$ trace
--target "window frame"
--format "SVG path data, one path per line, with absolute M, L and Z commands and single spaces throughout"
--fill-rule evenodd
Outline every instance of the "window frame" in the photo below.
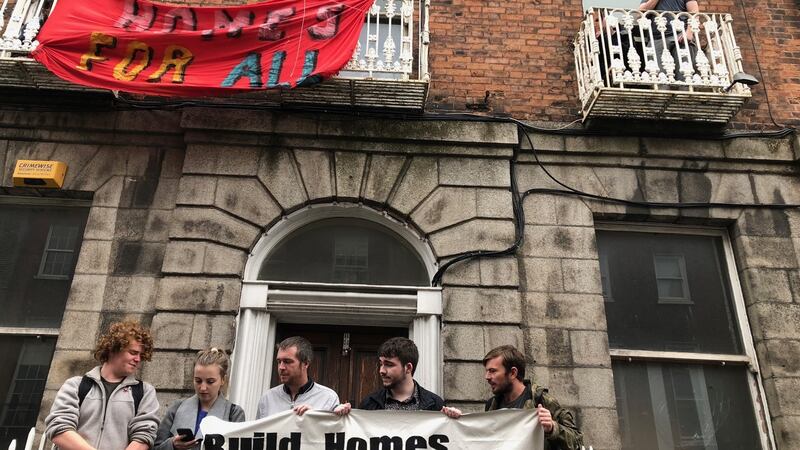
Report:
M 65 225 L 57 223 L 51 223 L 49 227 L 47 239 L 43 249 L 38 272 L 35 278 L 37 279 L 52 280 L 67 280 L 71 277 L 68 275 L 58 275 L 45 272 L 48 254 L 57 253 L 72 254 L 71 265 L 74 261 L 77 250 L 75 249 L 60 249 L 50 248 L 54 229 Z
M 88 222 L 92 206 L 91 200 L 74 198 L 45 198 L 18 196 L 8 196 L 0 195 L 0 208 L 4 206 L 17 207 L 52 207 L 65 208 L 69 207 L 84 208 L 88 210 L 84 227 Z M 15 338 L 22 338 L 57 339 L 60 334 L 60 327 L 38 327 L 0 326 L 0 335 Z M 58 220 L 53 220 L 50 224 L 47 238 L 38 270 L 34 278 L 62 280 L 69 279 L 69 277 L 62 278 L 46 275 L 41 275 L 50 242 L 53 226 L 58 224 Z M 80 245 L 73 253 L 73 257 L 77 256 L 81 249 Z M 83 239 L 79 236 L 81 243 Z
M 759 438 L 764 450 L 777 449 L 769 411 L 766 399 L 764 386 L 747 315 L 747 311 L 731 239 L 727 229 L 715 227 L 649 224 L 643 223 L 623 223 L 595 222 L 595 231 L 614 231 L 618 232 L 681 235 L 706 236 L 721 239 L 722 251 L 729 284 L 733 311 L 743 350 L 742 354 L 723 354 L 692 352 L 645 350 L 634 350 L 622 348 L 609 348 L 611 360 L 629 362 L 636 361 L 662 363 L 707 364 L 727 366 L 734 365 L 746 368 L 751 401 L 758 429 Z
M 680 254 L 655 253 L 652 255 L 653 259 L 654 274 L 657 286 L 659 280 L 671 280 L 680 281 L 681 283 L 684 296 L 680 297 L 662 297 L 660 292 L 658 292 L 658 304 L 668 304 L 689 305 L 694 304 L 691 297 L 691 293 L 689 287 L 685 259 L 684 255 Z M 680 278 L 670 277 L 659 277 L 658 270 L 658 264 L 657 262 L 659 257 L 673 257 L 677 258 L 680 275 Z
M 615 301 L 613 295 L 613 288 L 611 282 L 611 275 L 610 268 L 608 264 L 608 260 L 607 255 L 598 255 L 600 268 L 601 284 L 601 290 L 606 290 L 603 293 L 604 303 L 611 303 Z M 604 285 L 603 280 L 606 280 Z

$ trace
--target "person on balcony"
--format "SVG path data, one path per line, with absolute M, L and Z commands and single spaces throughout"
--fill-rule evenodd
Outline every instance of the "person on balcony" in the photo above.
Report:
M 665 47 L 669 51 L 675 64 L 675 79 L 678 81 L 685 81 L 684 73 L 681 71 L 678 47 L 684 45 L 684 39 L 688 42 L 690 53 L 690 62 L 694 64 L 697 49 L 695 37 L 685 18 L 681 18 L 684 22 L 686 32 L 677 37 L 674 34 L 671 26 L 668 21 L 663 38 L 661 33 L 656 27 L 654 21 L 652 28 L 656 57 L 660 69 L 666 72 L 662 60 L 662 54 Z M 639 11 L 643 11 L 653 10 L 657 11 L 686 12 L 691 14 L 695 14 L 699 12 L 699 6 L 697 0 L 641 0 L 639 7 Z
M 621 59 L 623 66 L 623 70 L 640 72 L 640 68 L 635 69 L 631 62 L 629 52 L 632 45 L 640 61 L 644 60 L 642 42 L 639 36 L 639 31 L 638 26 L 629 31 L 623 27 L 620 27 L 620 33 L 613 27 L 607 27 L 607 18 L 606 14 L 615 16 L 620 23 L 624 18 L 624 13 L 617 11 L 613 11 L 597 9 L 595 21 L 595 38 L 600 40 L 600 52 L 599 63 L 601 76 L 605 86 L 613 86 L 618 87 L 619 80 L 615 83 L 611 76 L 611 70 L 613 66 L 613 62 L 611 58 Z M 613 56 L 611 49 L 612 45 L 619 48 L 620 54 Z

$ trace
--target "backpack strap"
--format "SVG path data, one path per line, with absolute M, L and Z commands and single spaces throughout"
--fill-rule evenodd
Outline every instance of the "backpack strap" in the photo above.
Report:
M 81 380 L 78 389 L 79 408 L 80 408 L 85 398 L 88 394 L 95 383 L 90 377 L 84 375 Z M 134 403 L 134 415 L 138 414 L 139 406 L 142 400 L 144 393 L 143 381 L 139 379 L 137 384 L 132 386 L 131 390 Z
M 84 375 L 81 380 L 78 389 L 79 408 L 80 408 L 85 398 L 93 386 L 94 382 L 89 376 Z
M 229 409 L 227 421 L 229 422 L 233 422 L 233 416 L 234 410 L 239 406 L 231 402 L 229 405 Z
M 544 402 L 543 398 L 544 394 L 548 392 L 548 389 L 545 388 L 540 386 L 537 386 L 537 388 L 533 395 L 534 404 L 534 408 L 535 407 L 541 404 L 543 406 L 547 407 L 544 403 Z
M 138 384 L 131 386 L 132 395 L 134 403 L 134 414 L 138 416 L 139 406 L 142 400 L 144 393 L 144 388 L 142 380 L 138 380 Z

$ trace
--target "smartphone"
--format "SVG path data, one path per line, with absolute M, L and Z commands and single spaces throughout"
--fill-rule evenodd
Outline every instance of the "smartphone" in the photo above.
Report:
M 181 436 L 180 440 L 186 442 L 191 441 L 195 439 L 194 434 L 194 433 L 191 429 L 185 428 L 181 428 L 177 429 L 177 433 Z

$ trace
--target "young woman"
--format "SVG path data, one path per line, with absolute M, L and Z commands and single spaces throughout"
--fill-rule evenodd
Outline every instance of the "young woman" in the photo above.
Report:
M 200 448 L 200 443 L 197 438 L 185 439 L 177 433 L 179 429 L 191 429 L 196 437 L 199 430 L 199 425 L 203 418 L 209 415 L 231 422 L 241 422 L 245 420 L 245 415 L 242 408 L 230 402 L 223 396 L 221 391 L 226 382 L 230 361 L 226 353 L 215 348 L 198 352 L 194 367 L 194 380 L 195 396 L 179 400 L 171 404 L 162 420 L 157 433 L 154 450 L 178 450 Z

